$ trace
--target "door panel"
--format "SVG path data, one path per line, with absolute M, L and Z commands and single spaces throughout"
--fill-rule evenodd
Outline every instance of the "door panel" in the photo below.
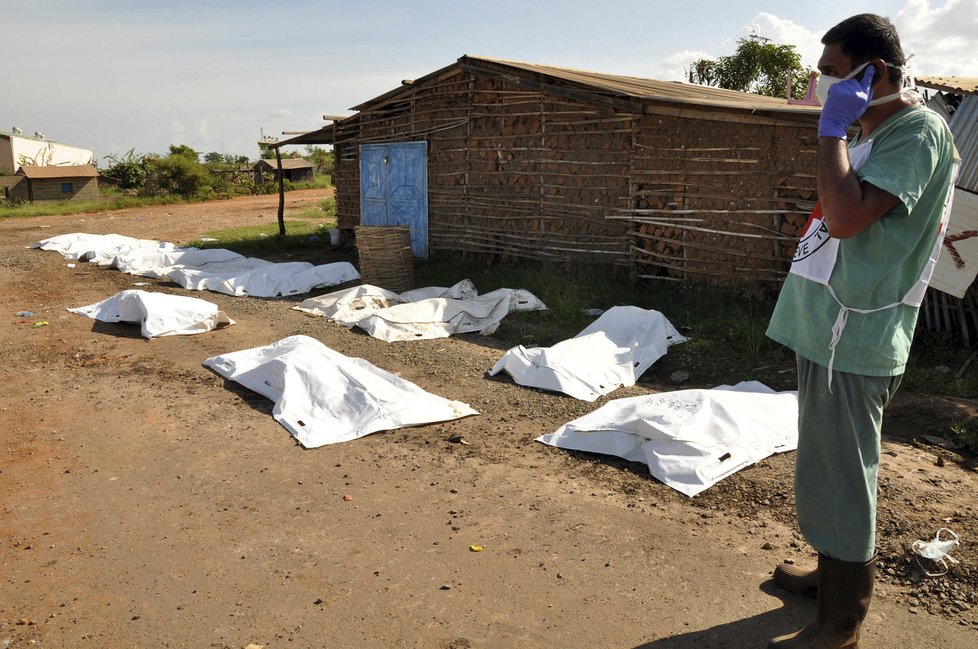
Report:
M 360 145 L 361 201 L 361 225 L 406 225 L 411 229 L 412 249 L 415 256 L 427 257 L 428 214 L 427 209 L 427 142 L 408 142 L 378 145 Z
M 411 228 L 412 248 L 416 257 L 427 257 L 427 201 L 426 142 L 410 142 L 390 145 L 389 186 L 389 224 L 394 225 L 406 225 Z
M 388 186 L 387 159 L 387 145 L 362 145 L 360 149 L 360 177 L 361 225 L 383 226 L 388 224 L 387 218 Z

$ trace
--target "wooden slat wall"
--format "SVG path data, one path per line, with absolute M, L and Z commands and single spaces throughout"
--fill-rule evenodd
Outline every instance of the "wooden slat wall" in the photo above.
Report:
M 495 261 L 530 259 L 628 263 L 627 224 L 606 219 L 612 211 L 629 206 L 629 173 L 634 117 L 537 92 L 522 90 L 510 83 L 459 71 L 378 109 L 360 112 L 357 128 L 337 139 L 336 172 L 338 227 L 351 228 L 359 221 L 359 188 L 357 148 L 360 143 L 395 142 L 425 140 L 428 144 L 429 247 L 433 254 L 446 251 L 481 253 Z
M 754 286 L 760 285 L 777 286 L 786 274 L 796 240 L 814 205 L 815 186 L 814 179 L 815 131 L 808 123 L 778 126 L 662 115 L 647 115 L 639 126 L 632 177 L 633 208 L 615 217 L 631 222 L 632 256 L 639 277 L 727 285 Z
M 484 254 L 496 261 L 524 259 L 631 265 L 638 277 L 744 285 L 778 283 L 785 275 L 798 230 L 804 225 L 814 202 L 815 121 L 808 116 L 765 119 L 730 111 L 686 109 L 681 115 L 666 107 L 654 114 L 630 112 L 628 106 L 604 101 L 588 102 L 571 92 L 549 92 L 546 86 L 460 68 L 364 111 L 337 136 L 336 177 L 340 228 L 352 228 L 359 220 L 357 146 L 366 143 L 426 140 L 428 144 L 429 246 L 433 254 L 450 251 Z

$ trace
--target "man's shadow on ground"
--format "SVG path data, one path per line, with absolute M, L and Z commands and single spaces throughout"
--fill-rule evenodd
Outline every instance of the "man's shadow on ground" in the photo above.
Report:
M 766 647 L 769 640 L 775 637 L 798 630 L 814 620 L 816 612 L 816 599 L 786 592 L 778 588 L 770 579 L 759 586 L 761 591 L 782 601 L 783 607 L 750 617 L 701 630 L 649 641 L 635 647 L 634 649 L 697 649 L 712 648 L 735 649 L 757 649 Z

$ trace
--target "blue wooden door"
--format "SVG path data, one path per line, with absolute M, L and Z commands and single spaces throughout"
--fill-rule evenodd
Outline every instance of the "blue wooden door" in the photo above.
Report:
M 403 143 L 360 145 L 360 175 L 361 225 L 367 226 L 372 225 L 382 226 L 405 225 L 411 229 L 412 250 L 415 256 L 427 258 L 428 238 L 428 224 L 426 142 L 407 142 Z

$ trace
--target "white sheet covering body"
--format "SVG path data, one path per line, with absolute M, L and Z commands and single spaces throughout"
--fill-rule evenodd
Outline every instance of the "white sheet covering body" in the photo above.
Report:
M 204 333 L 220 327 L 235 324 L 217 305 L 198 298 L 135 290 L 126 290 L 99 302 L 86 306 L 67 309 L 68 311 L 104 322 L 140 323 L 142 336 L 149 339 L 156 337 Z
M 347 262 L 338 262 L 317 266 L 304 262 L 274 263 L 255 258 L 245 258 L 245 260 L 232 260 L 226 264 L 213 263 L 203 267 L 175 267 L 167 270 L 165 276 L 185 288 L 193 290 L 208 290 L 234 296 L 269 297 L 281 297 L 305 293 L 315 288 L 334 285 L 356 280 L 360 277 L 354 266 Z
M 137 239 L 117 234 L 102 235 L 83 233 L 73 233 L 56 236 L 36 242 L 30 247 L 48 251 L 57 251 L 67 260 L 89 261 L 104 266 L 109 266 L 118 255 L 127 254 L 151 254 L 156 252 L 179 250 L 173 243 Z
M 470 280 L 464 280 L 451 287 L 430 287 L 415 289 L 399 294 L 371 285 L 363 285 L 308 299 L 293 308 L 309 314 L 323 316 L 350 328 L 357 326 L 373 336 L 388 342 L 440 338 L 458 334 L 476 332 L 486 336 L 495 331 L 504 317 L 514 310 L 545 310 L 546 306 L 530 292 L 522 289 L 499 289 L 480 296 Z
M 327 347 L 313 338 L 299 335 L 286 338 L 270 345 L 208 358 L 203 364 L 227 379 L 232 380 L 275 401 L 273 416 L 306 448 L 348 441 L 379 431 L 455 419 L 479 413 L 466 404 L 428 393 L 416 385 L 377 367 L 362 359 L 348 357 Z
M 688 496 L 694 496 L 724 478 L 773 454 L 793 450 L 797 447 L 797 427 L 798 405 L 796 392 L 774 392 L 762 384 L 751 382 L 728 388 L 683 390 L 615 400 L 588 414 L 566 424 L 553 433 L 539 437 L 536 441 L 562 448 L 611 455 L 646 464 L 654 477 Z
M 592 401 L 622 386 L 631 386 L 651 365 L 665 354 L 669 345 L 685 342 L 684 338 L 660 312 L 632 306 L 618 306 L 610 309 L 572 339 L 562 341 L 549 348 L 528 348 L 520 346 L 509 349 L 490 371 L 490 376 L 505 371 L 520 385 L 562 392 L 578 399 Z
M 280 297 L 305 293 L 315 288 L 335 285 L 359 279 L 360 275 L 353 265 L 345 261 L 316 266 L 307 262 L 273 263 L 262 259 L 246 257 L 225 249 L 212 249 L 180 248 L 171 243 L 136 239 L 119 235 L 96 235 L 76 233 L 57 236 L 34 243 L 31 247 L 60 252 L 67 259 L 89 260 L 104 266 L 110 266 L 131 274 L 156 278 L 167 277 L 184 288 L 192 290 L 209 290 L 235 296 Z

